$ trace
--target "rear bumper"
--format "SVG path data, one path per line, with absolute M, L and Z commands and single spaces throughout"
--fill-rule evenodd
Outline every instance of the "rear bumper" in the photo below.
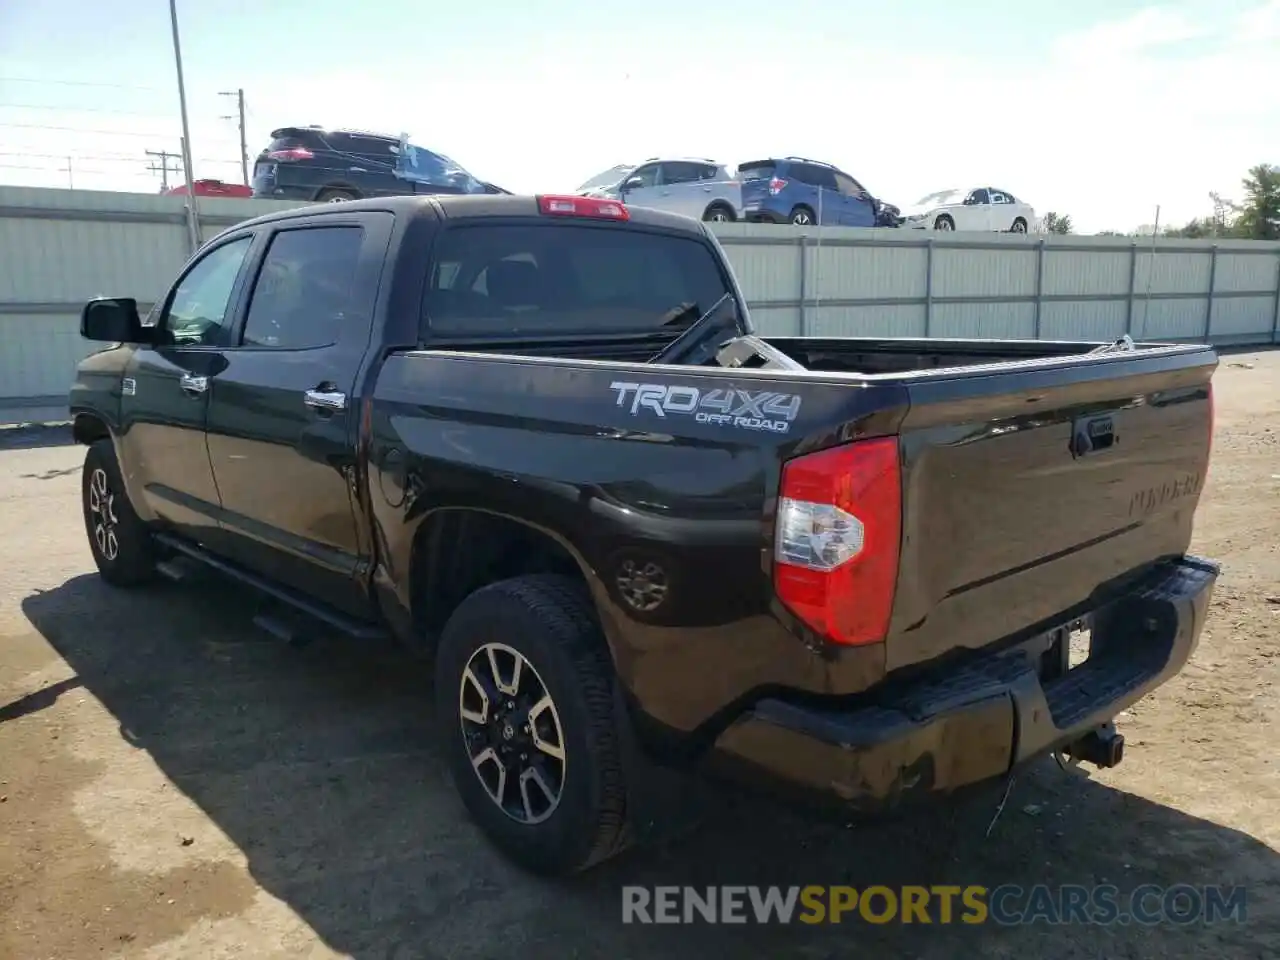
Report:
M 709 762 L 719 773 L 753 780 L 847 808 L 874 811 L 892 807 L 915 796 L 946 792 L 1003 776 L 1022 763 L 1076 742 L 1179 672 L 1197 646 L 1219 567 L 1208 560 L 1184 558 L 1159 568 L 1127 594 L 1088 615 L 1093 638 L 1090 658 L 1074 669 L 1055 675 L 1044 666 L 1055 658 L 1069 624 L 1063 624 L 1028 641 L 918 679 L 873 703 L 851 708 L 804 706 L 773 699 L 759 701 L 718 736 Z

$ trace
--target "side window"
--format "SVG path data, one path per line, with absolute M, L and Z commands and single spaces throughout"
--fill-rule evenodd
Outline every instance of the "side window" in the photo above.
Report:
M 1010 194 L 1006 192 L 993 190 L 991 194 L 991 202 L 995 204 L 1011 204 L 1016 203 L 1015 198 Z
M 797 172 L 798 179 L 813 186 L 834 190 L 838 188 L 833 170 L 829 168 L 810 164 L 798 164 L 792 169 Z
M 641 167 L 632 172 L 626 179 L 629 181 L 637 178 L 642 181 L 639 185 L 631 187 L 631 189 L 648 188 L 656 185 L 659 166 L 658 164 L 649 164 Z
M 273 237 L 254 286 L 242 339 L 243 345 L 289 349 L 303 349 L 330 345 L 338 340 L 341 328 L 359 306 L 353 303 L 353 289 L 363 237 L 362 228 L 351 226 L 306 228 L 281 231 Z
M 965 203 L 971 205 L 978 205 L 987 204 L 990 202 L 988 190 L 985 188 L 980 188 L 972 191 Z
M 384 138 L 347 134 L 330 134 L 329 139 L 330 144 L 333 149 L 344 152 L 366 155 L 377 159 L 390 161 L 396 156 L 392 148 L 398 146 L 396 142 Z
M 732 179 L 726 170 L 716 165 L 711 164 L 701 165 L 698 179 L 706 181 L 723 181 Z
M 691 162 L 669 162 L 662 165 L 663 169 L 663 184 L 677 184 L 694 182 L 700 179 L 704 165 Z
M 847 196 L 855 198 L 861 198 L 867 193 L 859 183 L 850 176 L 841 172 L 837 172 L 835 176 L 837 188 L 841 194 Z
M 245 236 L 211 249 L 181 279 L 169 299 L 169 306 L 163 318 L 164 340 L 175 345 L 218 345 L 222 343 L 231 295 L 252 241 L 252 236 Z

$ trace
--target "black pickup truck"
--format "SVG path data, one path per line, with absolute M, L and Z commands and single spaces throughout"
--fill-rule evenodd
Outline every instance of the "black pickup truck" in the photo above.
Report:
M 1213 349 L 1204 345 L 758 337 L 723 250 L 702 223 L 592 197 L 399 197 L 288 210 L 238 224 L 204 246 L 144 319 L 134 299 L 95 299 L 83 309 L 81 335 L 113 344 L 82 361 L 70 397 L 76 439 L 87 446 L 82 482 L 85 525 L 101 577 L 119 587 L 139 585 L 199 560 L 264 594 L 260 625 L 289 638 L 321 626 L 369 642 L 392 636 L 433 661 L 438 717 L 456 785 L 471 815 L 508 856 L 548 874 L 578 871 L 620 850 L 634 838 L 633 762 L 713 772 L 867 812 L 997 778 L 1050 752 L 1107 767 L 1122 759 L 1113 717 L 1181 669 L 1198 642 L 1218 566 L 1186 555 L 1211 449 Z

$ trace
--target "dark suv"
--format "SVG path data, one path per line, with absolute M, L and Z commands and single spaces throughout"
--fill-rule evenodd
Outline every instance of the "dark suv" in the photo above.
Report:
M 271 133 L 272 141 L 256 160 L 253 178 L 253 196 L 261 198 L 329 202 L 340 202 L 369 197 L 422 194 L 504 194 L 510 192 L 478 179 L 448 157 L 409 143 L 406 138 L 362 131 L 325 129 L 317 126 L 279 128 Z
M 866 227 L 899 225 L 898 209 L 875 198 L 853 177 L 830 164 L 797 157 L 788 157 L 746 162 L 739 165 L 737 173 L 742 185 L 743 216 L 748 222 L 789 223 L 804 226 L 810 225 Z

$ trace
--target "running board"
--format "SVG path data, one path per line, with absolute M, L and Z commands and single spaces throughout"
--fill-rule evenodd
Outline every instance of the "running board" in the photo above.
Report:
M 290 608 L 355 639 L 370 641 L 390 640 L 391 634 L 380 625 L 358 620 L 313 601 L 290 589 L 272 582 L 212 554 L 200 547 L 168 534 L 155 534 L 156 541 L 175 551 L 248 586 L 280 602 Z M 279 615 L 264 613 L 254 617 L 254 623 L 263 629 L 292 643 L 298 642 L 301 633 L 292 624 Z M 166 562 L 162 573 L 169 578 L 181 579 L 181 572 L 171 563 Z

